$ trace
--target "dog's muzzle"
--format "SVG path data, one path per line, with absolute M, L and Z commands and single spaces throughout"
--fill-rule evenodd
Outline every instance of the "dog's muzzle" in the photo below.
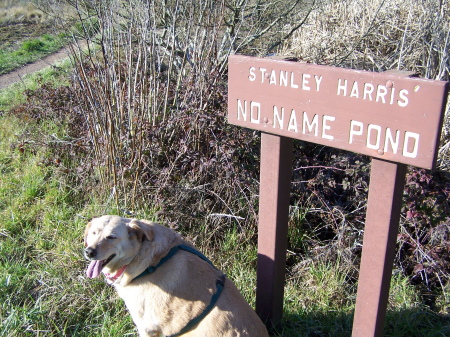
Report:
M 94 249 L 90 247 L 89 247 L 84 250 L 84 254 L 87 259 L 93 259 L 97 256 L 97 252 L 96 249 Z

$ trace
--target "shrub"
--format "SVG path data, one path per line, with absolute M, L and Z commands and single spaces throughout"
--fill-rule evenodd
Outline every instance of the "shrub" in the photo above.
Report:
M 394 0 L 325 2 L 307 1 L 282 2 L 236 1 L 225 3 L 210 1 L 194 2 L 156 1 L 151 3 L 136 0 L 129 2 L 75 2 L 81 21 L 79 32 L 84 32 L 88 41 L 88 51 L 73 49 L 76 71 L 74 77 L 73 94 L 79 104 L 76 111 L 86 119 L 81 123 L 83 146 L 92 156 L 89 164 L 98 182 L 96 189 L 113 198 L 118 209 L 134 216 L 138 210 L 150 207 L 159 211 L 158 216 L 183 231 L 190 229 L 206 245 L 220 239 L 226 228 L 235 226 L 243 233 L 256 227 L 259 171 L 259 139 L 257 133 L 228 125 L 226 119 L 226 57 L 233 52 L 263 56 L 279 47 L 281 53 L 295 55 L 305 61 L 377 71 L 393 68 L 415 70 L 427 77 L 448 79 L 448 59 L 444 50 L 448 30 L 446 5 L 431 1 L 402 3 Z M 369 182 L 370 158 L 307 143 L 296 142 L 291 200 L 290 239 L 288 267 L 294 272 L 301 261 L 339 261 L 347 266 L 349 283 L 356 281 L 364 227 L 365 211 Z M 412 168 L 408 174 L 396 267 L 429 292 L 440 294 L 442 289 L 448 289 L 449 278 L 447 246 L 448 242 L 448 177 Z M 448 144 L 448 122 L 442 140 Z M 449 157 L 441 151 L 441 167 L 447 167 L 442 158 Z M 413 25 L 422 25 L 422 29 L 411 29 Z M 435 303 L 443 303 L 434 294 Z
M 34 39 L 26 41 L 25 41 L 22 46 L 22 49 L 28 52 L 40 51 L 44 48 L 45 44 L 42 40 L 38 39 Z

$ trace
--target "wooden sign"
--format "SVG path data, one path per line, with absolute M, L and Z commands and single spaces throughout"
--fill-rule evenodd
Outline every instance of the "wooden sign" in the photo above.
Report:
M 434 168 L 436 159 L 449 83 L 408 77 L 390 72 L 375 73 L 307 64 L 239 56 L 229 56 L 228 98 L 230 123 L 262 131 L 261 138 L 261 153 L 256 310 L 268 326 L 276 324 L 282 317 L 291 176 L 292 172 L 293 139 L 299 139 L 372 156 L 370 180 L 363 244 L 352 337 L 382 337 L 383 333 L 402 199 L 407 164 L 424 168 Z
M 269 133 L 306 141 L 355 152 L 390 161 L 407 164 L 429 169 L 434 168 L 442 125 L 446 88 L 447 82 L 404 77 L 387 72 L 383 73 L 376 73 L 325 66 L 233 55 L 229 57 L 229 91 L 228 95 L 229 113 L 229 123 Z

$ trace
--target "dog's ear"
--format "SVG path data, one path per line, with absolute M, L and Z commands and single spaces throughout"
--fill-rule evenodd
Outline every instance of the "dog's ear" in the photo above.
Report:
M 129 230 L 129 234 L 131 235 L 135 235 L 139 241 L 143 242 L 145 238 L 146 239 L 150 241 L 153 241 L 154 237 L 154 231 L 151 225 L 151 223 L 144 222 L 136 219 L 134 219 L 128 224 Z
M 88 222 L 88 224 L 86 226 L 84 236 L 84 244 L 86 248 L 87 246 L 87 238 L 89 230 L 92 224 L 92 222 Z

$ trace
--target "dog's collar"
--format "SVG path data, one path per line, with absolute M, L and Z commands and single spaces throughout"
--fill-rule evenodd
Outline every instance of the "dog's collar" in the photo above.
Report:
M 120 268 L 116 274 L 112 275 L 108 273 L 105 273 L 105 276 L 107 280 L 108 284 L 112 284 L 122 275 L 124 271 L 127 267 L 127 265 L 126 265 L 121 268 Z
M 213 295 L 209 304 L 199 315 L 188 322 L 186 326 L 177 333 L 166 337 L 176 337 L 184 334 L 191 330 L 197 324 L 212 310 L 216 303 L 223 289 L 225 281 L 225 274 L 222 274 L 216 282 L 216 293 Z M 176 254 L 179 250 L 183 250 L 193 254 L 197 256 L 203 260 L 209 263 L 213 268 L 217 269 L 209 259 L 197 250 L 189 246 L 185 245 L 179 245 L 170 249 L 167 255 L 161 259 L 159 263 L 155 266 L 150 266 L 134 279 L 137 279 L 143 276 L 150 274 L 154 272 L 163 264 Z
M 156 266 L 150 266 L 143 271 L 143 272 L 139 275 L 134 279 L 137 279 L 143 276 L 150 274 L 154 272 L 162 265 L 175 255 L 179 250 L 183 250 L 191 253 L 198 256 L 199 257 L 203 260 L 207 262 L 216 269 L 217 269 L 212 263 L 209 259 L 196 249 L 186 245 L 179 245 L 171 248 L 166 256 L 164 256 Z

